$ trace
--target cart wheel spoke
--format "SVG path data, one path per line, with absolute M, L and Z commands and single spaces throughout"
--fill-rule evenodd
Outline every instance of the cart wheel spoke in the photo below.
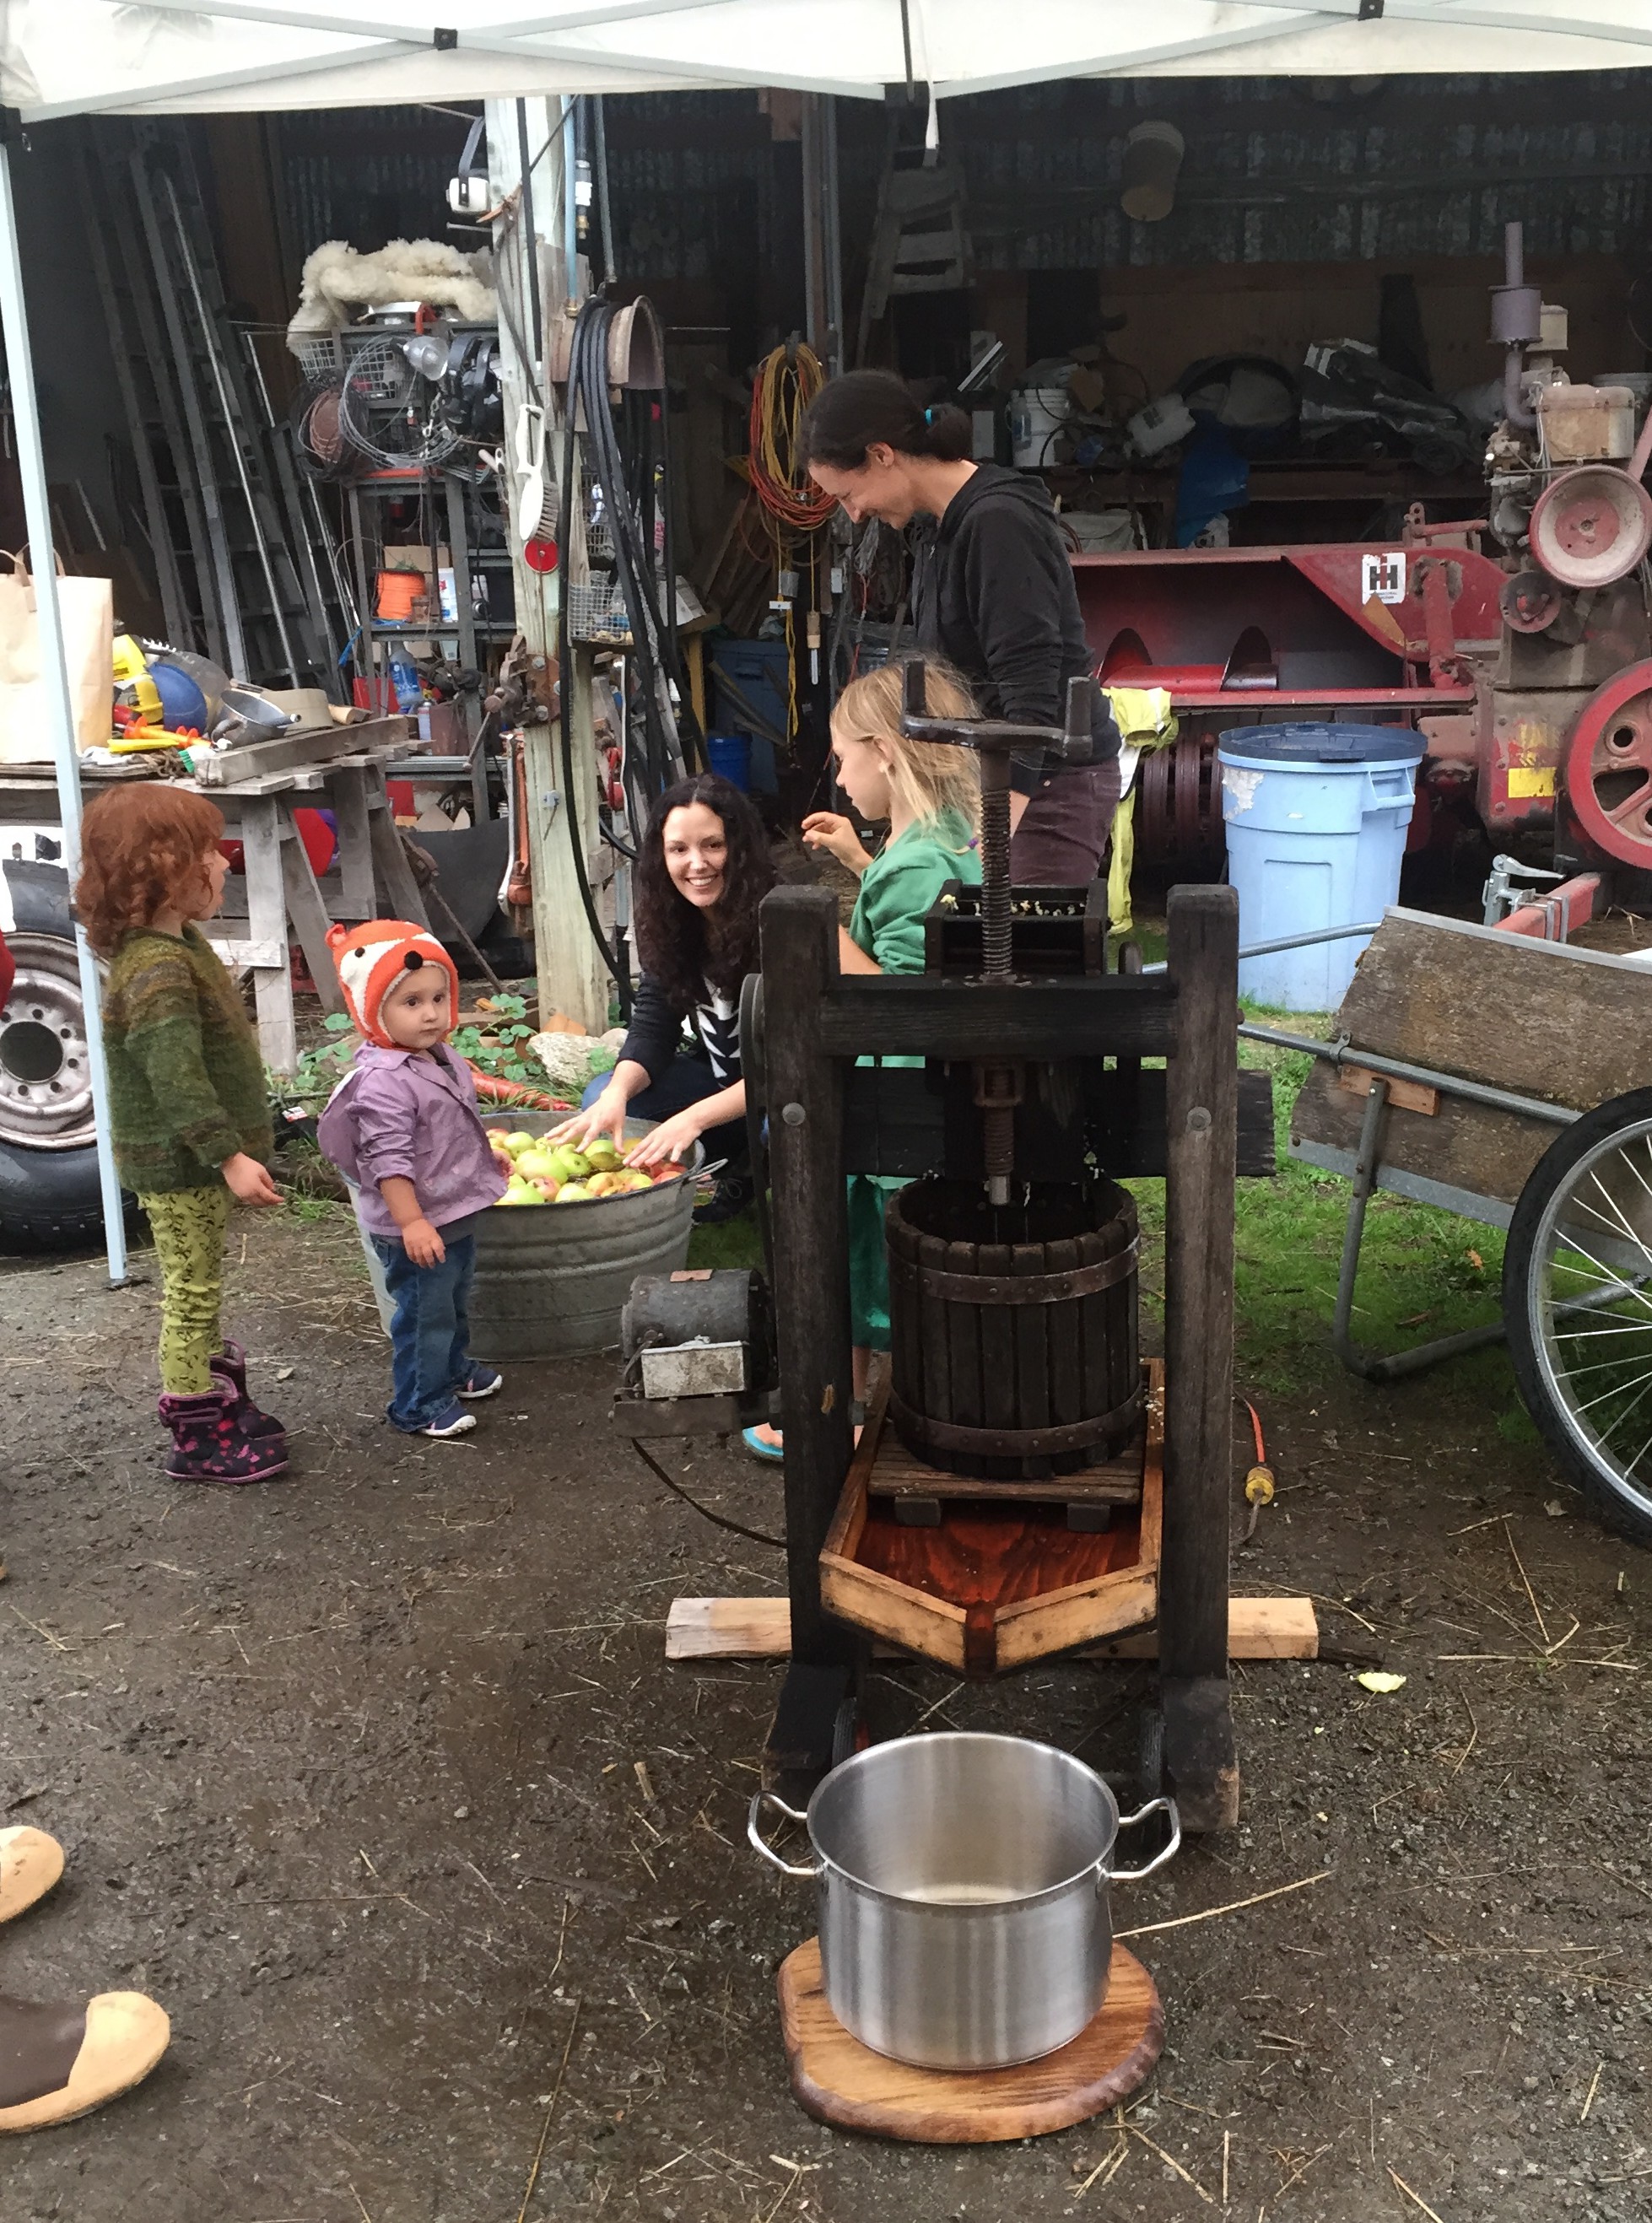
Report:
M 1652 1541 L 1652 1089 L 1614 1099 L 1584 1117 L 1555 1140 L 1536 1167 L 1517 1205 L 1505 1253 L 1504 1306 L 1517 1382 L 1535 1421 L 1570 1474 L 1581 1483 L 1603 1516 Z M 1642 809 L 1652 814 L 1652 778 L 1636 791 Z

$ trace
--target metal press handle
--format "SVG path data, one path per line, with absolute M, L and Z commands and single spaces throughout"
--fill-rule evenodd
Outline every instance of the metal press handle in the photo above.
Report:
M 1170 1833 L 1168 1843 L 1154 1858 L 1138 1868 L 1109 1869 L 1103 1862 L 1099 1870 L 1099 1881 L 1109 1883 L 1141 1880 L 1170 1861 L 1180 1848 L 1182 1835 L 1179 1815 L 1173 1799 L 1161 1796 L 1148 1802 L 1133 1814 L 1120 1817 L 1118 1826 L 1120 1830 L 1135 1826 L 1160 1809 L 1169 1816 Z
M 753 1798 L 748 1812 L 747 1836 L 749 1843 L 768 1863 L 787 1877 L 814 1880 L 819 1872 L 813 1863 L 797 1865 L 783 1861 L 762 1837 L 760 1829 L 760 1819 L 766 1804 L 774 1807 L 784 1817 L 796 1823 L 806 1823 L 806 1815 L 791 1808 L 774 1793 L 766 1790 L 760 1790 Z

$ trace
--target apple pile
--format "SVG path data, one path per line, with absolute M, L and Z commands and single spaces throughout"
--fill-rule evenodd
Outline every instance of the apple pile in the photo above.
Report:
M 582 1149 L 567 1143 L 552 1145 L 546 1137 L 489 1128 L 488 1139 L 508 1187 L 498 1204 L 514 1206 L 594 1200 L 639 1192 L 681 1177 L 683 1166 L 670 1161 L 650 1170 L 626 1166 L 610 1138 L 600 1137 Z

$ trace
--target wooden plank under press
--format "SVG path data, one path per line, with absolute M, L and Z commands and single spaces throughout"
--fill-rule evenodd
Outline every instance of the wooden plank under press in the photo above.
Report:
M 790 1653 L 790 1609 L 785 1597 L 684 1597 L 672 1602 L 666 1625 L 665 1659 L 672 1663 L 705 1659 L 785 1658 Z M 1250 1662 L 1274 1659 L 1314 1659 L 1319 1656 L 1319 1631 L 1313 1601 L 1306 1596 L 1230 1598 L 1228 1648 L 1230 1659 Z M 1149 1628 L 1085 1647 L 1080 1657 L 1151 1660 L 1157 1655 L 1157 1630 Z

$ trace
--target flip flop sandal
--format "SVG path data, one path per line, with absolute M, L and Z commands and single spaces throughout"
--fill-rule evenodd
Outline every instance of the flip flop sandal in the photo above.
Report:
M 167 2049 L 170 2020 L 157 2003 L 133 1992 L 97 1995 L 82 2007 L 66 2003 L 33 2004 L 0 1995 L 0 2133 L 23 2132 L 73 2120 L 136 2086 L 150 2074 Z
M 783 1446 L 769 1443 L 760 1436 L 755 1426 L 741 1431 L 741 1440 L 750 1454 L 762 1463 L 783 1463 L 784 1455 Z M 855 1400 L 851 1407 L 852 1424 L 856 1433 L 855 1440 L 859 1441 L 859 1432 L 865 1424 L 865 1407 L 863 1401 Z
M 27 1911 L 53 1888 L 63 1873 L 65 1860 L 61 1847 L 47 1834 L 25 1825 L 0 1829 L 0 1922 L 8 1921 Z

